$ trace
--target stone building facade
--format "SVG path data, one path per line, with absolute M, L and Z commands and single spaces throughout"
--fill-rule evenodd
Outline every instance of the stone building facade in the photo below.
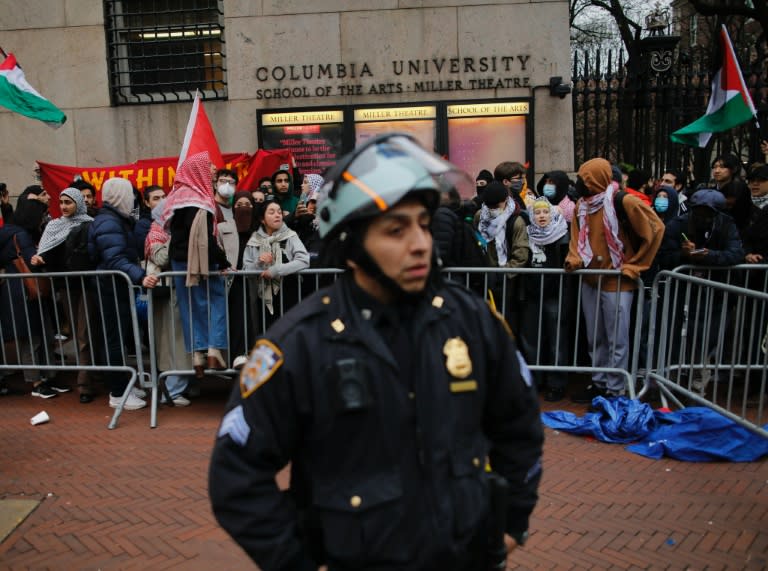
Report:
M 320 171 L 360 140 L 387 130 L 407 130 L 475 175 L 480 168 L 491 169 L 503 159 L 530 163 L 531 176 L 552 169 L 573 170 L 571 96 L 551 94 L 550 78 L 571 76 L 567 1 L 557 0 L 207 0 L 219 10 L 218 25 L 223 44 L 223 90 L 218 97 L 203 101 L 223 152 L 254 152 L 258 147 L 291 146 L 304 162 L 305 170 Z M 192 102 L 150 96 L 140 103 L 120 101 L 115 87 L 114 36 L 109 33 L 110 19 L 110 12 L 132 3 L 100 0 L 29 0 L 5 4 L 0 19 L 0 47 L 16 55 L 30 83 L 66 113 L 69 119 L 59 130 L 0 109 L 0 176 L 16 194 L 33 180 L 34 161 L 81 166 L 124 164 L 143 158 L 178 155 Z M 201 0 L 136 1 L 131 4 L 144 6 L 143 26 L 152 21 L 152 5 L 199 5 Z M 155 32 L 154 42 L 173 34 Z

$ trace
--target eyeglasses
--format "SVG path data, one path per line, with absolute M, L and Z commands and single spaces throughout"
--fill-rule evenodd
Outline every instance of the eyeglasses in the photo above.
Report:
M 272 190 L 272 187 L 269 185 L 261 185 L 259 188 L 260 190 L 264 192 L 268 192 Z
M 235 184 L 235 180 L 231 178 L 219 178 L 218 181 L 220 183 L 226 183 Z

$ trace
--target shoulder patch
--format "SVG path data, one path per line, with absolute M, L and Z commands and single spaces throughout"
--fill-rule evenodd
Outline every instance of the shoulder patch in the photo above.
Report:
M 248 362 L 244 368 L 240 380 L 240 387 L 242 399 L 248 397 L 271 378 L 284 362 L 284 358 L 281 350 L 275 345 L 267 339 L 259 339 L 256 343 Z

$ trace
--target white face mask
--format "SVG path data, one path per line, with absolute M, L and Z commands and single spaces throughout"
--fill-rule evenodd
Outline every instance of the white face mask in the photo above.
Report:
M 235 192 L 235 188 L 233 184 L 229 183 L 223 183 L 218 185 L 217 192 L 224 198 L 229 199 L 233 197 Z

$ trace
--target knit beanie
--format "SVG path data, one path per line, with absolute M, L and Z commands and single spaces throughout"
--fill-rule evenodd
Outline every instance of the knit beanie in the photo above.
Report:
M 506 188 L 501 182 L 495 181 L 491 181 L 485 188 L 482 199 L 484 204 L 490 208 L 495 207 L 509 196 Z
M 490 183 L 494 180 L 491 172 L 487 170 L 483 169 L 479 173 L 476 178 L 476 181 L 483 180 L 487 182 L 485 183 Z

